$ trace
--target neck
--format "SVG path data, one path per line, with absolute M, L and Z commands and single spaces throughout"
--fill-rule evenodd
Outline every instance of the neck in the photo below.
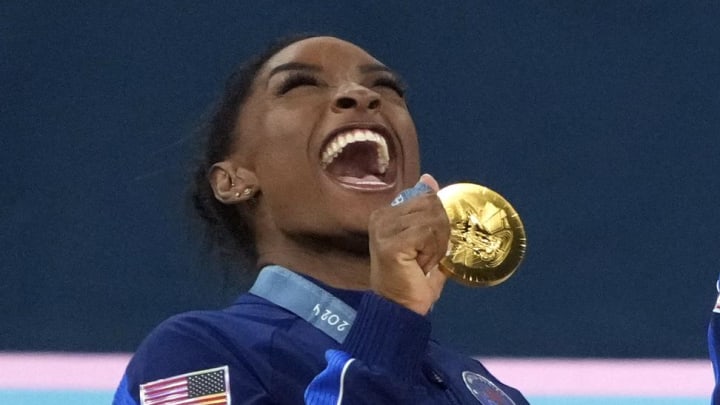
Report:
M 328 285 L 336 288 L 356 290 L 369 290 L 370 260 L 367 250 L 366 237 L 357 242 L 365 248 L 355 249 L 341 248 L 327 241 L 315 239 L 292 243 L 268 246 L 258 245 L 258 266 L 260 267 L 271 264 L 279 265 L 301 274 L 314 278 Z

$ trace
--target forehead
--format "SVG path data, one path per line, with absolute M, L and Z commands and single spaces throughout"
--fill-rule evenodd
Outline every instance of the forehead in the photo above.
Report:
M 268 60 L 264 67 L 260 76 L 265 76 L 275 68 L 285 64 L 297 62 L 318 66 L 324 70 L 333 70 L 354 69 L 361 65 L 382 65 L 379 61 L 361 48 L 349 42 L 331 37 L 314 37 L 296 42 L 281 50 Z

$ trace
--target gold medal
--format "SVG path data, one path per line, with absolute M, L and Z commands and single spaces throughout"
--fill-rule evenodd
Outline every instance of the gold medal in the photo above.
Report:
M 517 212 L 500 194 L 480 185 L 468 183 L 458 183 L 443 188 L 437 194 L 444 206 L 451 225 L 450 244 L 446 257 L 441 260 L 439 267 L 450 277 L 468 286 L 493 286 L 501 283 L 509 278 L 519 266 L 524 256 L 526 248 L 526 237 L 524 227 Z

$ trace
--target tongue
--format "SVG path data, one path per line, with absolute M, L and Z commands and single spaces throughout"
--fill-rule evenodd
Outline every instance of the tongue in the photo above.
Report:
M 368 175 L 361 177 L 339 176 L 337 177 L 341 182 L 353 184 L 386 184 L 382 180 L 377 177 L 373 175 Z

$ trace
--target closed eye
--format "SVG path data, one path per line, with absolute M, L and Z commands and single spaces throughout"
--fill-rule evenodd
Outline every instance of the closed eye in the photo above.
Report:
M 302 72 L 292 72 L 286 76 L 279 86 L 276 92 L 277 95 L 283 95 L 298 87 L 305 86 L 319 86 L 319 80 L 315 76 Z
M 373 86 L 376 87 L 386 87 L 392 90 L 397 93 L 400 97 L 404 97 L 406 91 L 406 87 L 398 78 L 392 77 L 380 77 L 374 81 Z

